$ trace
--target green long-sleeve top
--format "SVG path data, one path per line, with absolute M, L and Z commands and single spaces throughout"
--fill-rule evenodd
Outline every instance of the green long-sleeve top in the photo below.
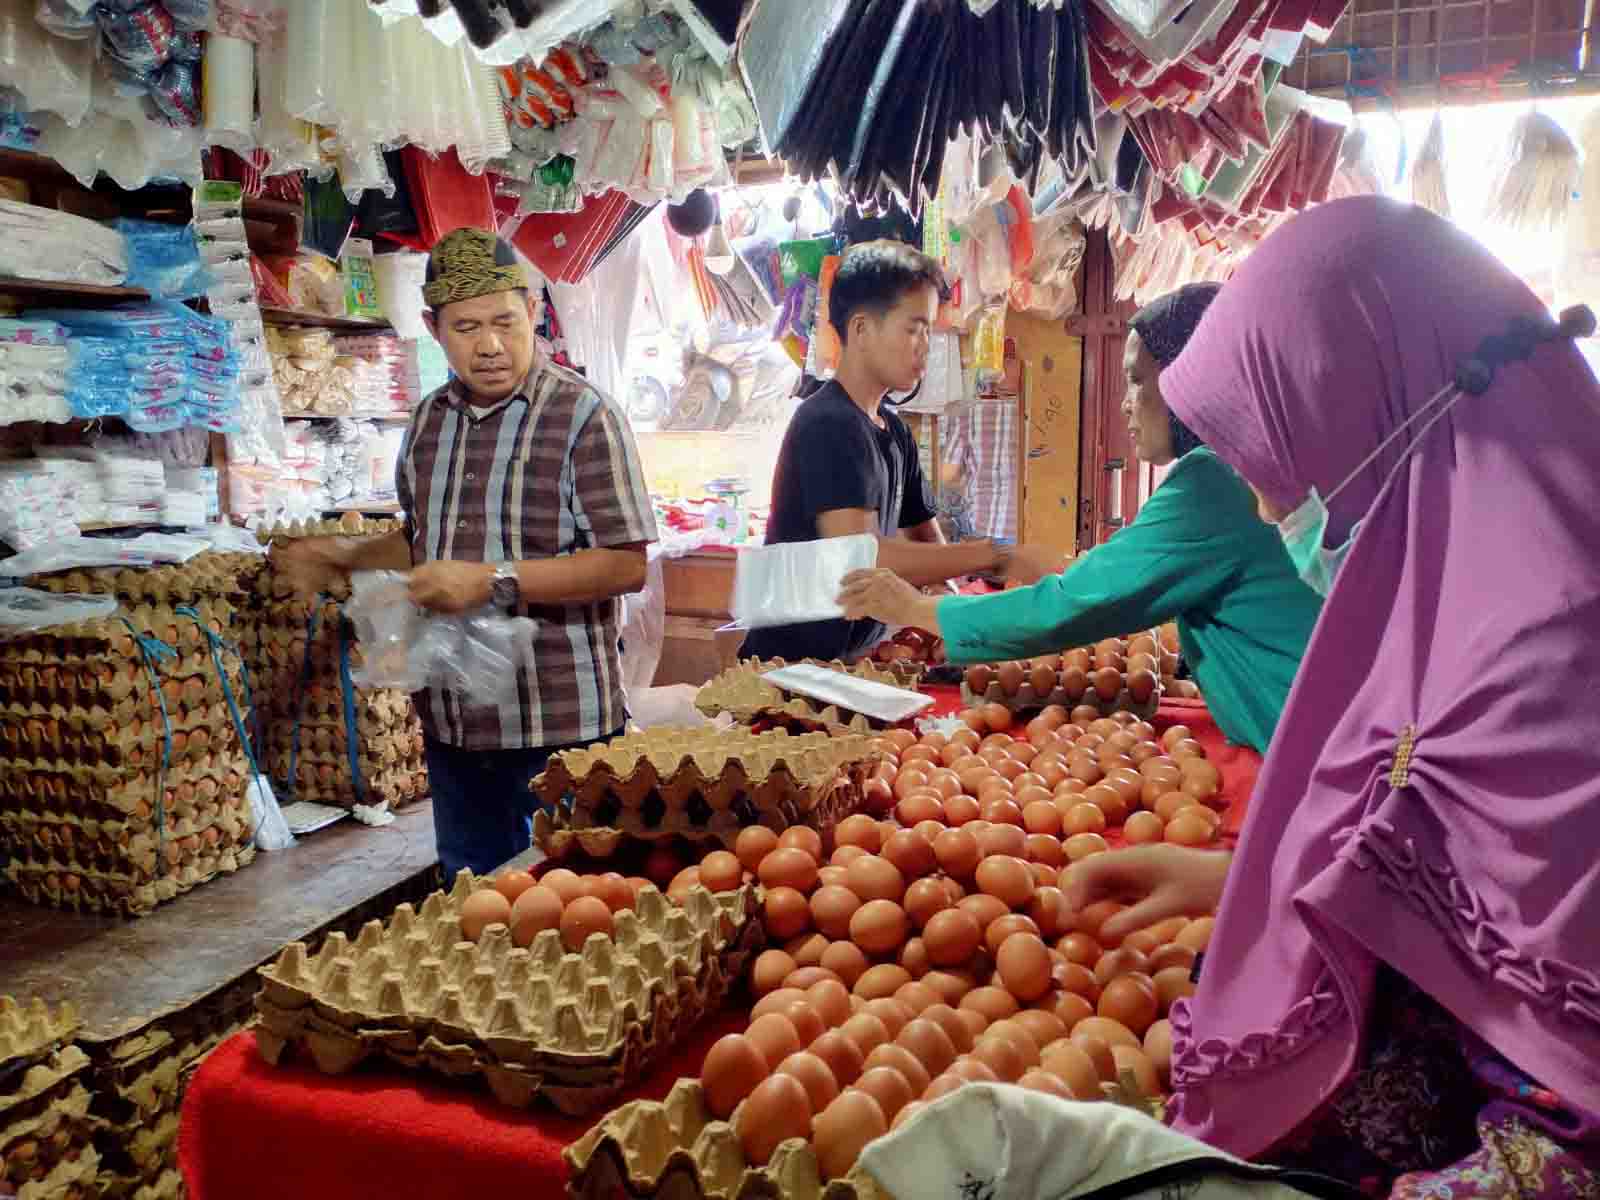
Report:
M 1126 528 L 1074 561 L 1068 570 L 1032 586 L 979 597 L 947 597 L 938 604 L 938 619 L 950 659 L 959 663 L 1006 661 L 1085 645 L 1176 619 L 1185 655 L 1218 726 L 1230 740 L 1266 751 L 1320 610 L 1320 598 L 1299 579 L 1276 530 L 1258 518 L 1252 493 L 1233 471 L 1204 446 L 1185 455 Z

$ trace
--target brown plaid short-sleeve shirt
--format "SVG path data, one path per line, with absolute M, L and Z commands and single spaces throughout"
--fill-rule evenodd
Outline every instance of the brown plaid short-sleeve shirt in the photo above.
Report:
M 632 432 L 619 409 L 581 377 L 549 364 L 537 364 L 518 392 L 486 411 L 473 407 L 457 380 L 427 396 L 413 415 L 399 461 L 397 487 L 414 563 L 438 560 L 497 562 L 549 558 L 591 548 L 613 548 L 652 542 L 658 535 Z M 621 727 L 626 719 L 618 648 L 621 600 L 615 598 L 594 604 L 523 609 L 536 622 L 532 667 L 519 673 L 517 707 L 469 704 L 449 690 L 429 689 L 415 698 L 426 735 L 467 750 L 536 748 L 599 739 Z

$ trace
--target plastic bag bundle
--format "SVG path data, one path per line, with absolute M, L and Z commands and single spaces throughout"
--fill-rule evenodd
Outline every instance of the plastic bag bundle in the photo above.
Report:
M 51 321 L 0 319 L 0 425 L 29 421 L 63 423 L 73 418 L 67 399 L 71 359 L 67 330 Z
M 1443 122 L 1441 114 L 1435 113 L 1422 146 L 1412 167 L 1411 190 L 1413 203 L 1429 210 L 1446 219 L 1451 216 L 1446 181 Z
M 1558 231 L 1564 226 L 1572 196 L 1577 188 L 1580 170 L 1577 147 L 1559 124 L 1542 112 L 1532 111 L 1517 120 L 1493 177 L 1486 208 L 1485 219 L 1528 234 Z
M 345 615 L 353 624 L 365 658 L 352 677 L 358 688 L 391 687 L 413 692 L 430 686 L 448 690 L 467 703 L 500 705 L 511 702 L 517 696 L 518 672 L 530 664 L 535 623 L 527 617 L 512 617 L 490 608 L 458 616 L 428 615 L 409 600 L 405 572 L 355 572 L 351 579 L 351 597 L 345 606 Z
M 75 519 L 75 507 L 64 483 L 36 460 L 0 461 L 0 539 L 18 551 L 34 549 L 58 538 L 76 538 L 79 532 Z
M 176 225 L 118 217 L 112 224 L 125 238 L 128 262 L 127 286 L 139 288 L 160 299 L 184 300 L 202 296 L 213 283 L 212 275 L 201 260 L 192 225 Z
M 0 80 L 23 97 L 23 108 L 35 113 L 50 112 L 76 126 L 89 112 L 95 44 L 91 38 L 54 36 L 48 27 L 35 19 L 35 0 L 0 0 Z
M 43 280 L 114 286 L 123 283 L 128 267 L 124 238 L 117 231 L 71 214 L 13 201 L 0 200 L 0 274 Z

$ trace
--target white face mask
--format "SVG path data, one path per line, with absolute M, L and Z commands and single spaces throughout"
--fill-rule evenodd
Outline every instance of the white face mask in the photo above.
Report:
M 1327 505 L 1397 438 L 1425 416 L 1430 418 L 1412 441 L 1410 451 L 1395 464 L 1377 494 L 1381 496 L 1429 430 L 1446 415 L 1464 393 L 1452 382 L 1441 389 L 1387 437 L 1334 488 L 1325 502 L 1313 485 L 1302 503 L 1277 525 L 1280 536 L 1300 578 L 1321 596 L 1327 597 L 1364 521 L 1358 520 L 1341 546 L 1330 549 L 1324 543 L 1329 516 Z

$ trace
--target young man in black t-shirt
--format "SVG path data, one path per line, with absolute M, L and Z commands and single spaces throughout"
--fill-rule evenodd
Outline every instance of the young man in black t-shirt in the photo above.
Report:
M 837 377 L 812 393 L 794 413 L 776 464 L 766 542 L 776 544 L 870 533 L 880 538 L 878 565 L 921 587 L 980 572 L 1009 573 L 1030 582 L 1044 574 L 1031 565 L 1036 558 L 1053 570 L 1061 570 L 1060 555 L 1020 553 L 985 540 L 946 545 L 930 502 L 915 440 L 902 418 L 881 403 L 886 393 L 914 389 L 925 373 L 933 322 L 946 283 L 935 261 L 900 242 L 876 241 L 853 246 L 846 252 L 829 293 L 829 318 L 844 347 Z M 871 649 L 885 632 L 878 622 L 834 620 L 754 630 L 741 650 L 744 657 L 854 659 Z

